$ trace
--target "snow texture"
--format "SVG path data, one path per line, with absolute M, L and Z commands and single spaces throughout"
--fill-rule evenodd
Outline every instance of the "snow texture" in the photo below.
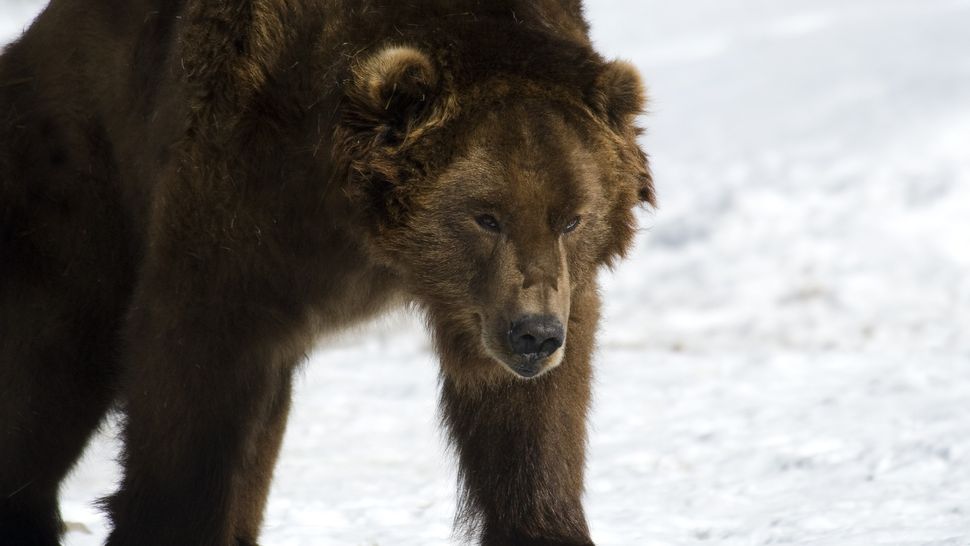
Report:
M 970 0 L 589 0 L 588 10 L 599 49 L 634 61 L 645 73 L 653 98 L 645 143 L 653 159 L 662 208 L 641 214 L 644 229 L 630 258 L 605 278 L 606 317 L 599 346 L 589 454 L 587 507 L 594 537 L 600 545 L 970 545 Z M 436 423 L 436 365 L 417 318 L 398 315 L 321 347 L 305 368 L 268 508 L 264 540 L 268 546 L 458 544 L 451 530 L 456 481 L 453 460 Z M 71 525 L 67 546 L 94 546 L 106 536 L 106 522 L 91 501 L 111 491 L 116 479 L 117 427 L 109 422 L 63 489 L 63 513 Z M 40 8 L 34 0 L 0 0 L 0 39 L 12 39 Z

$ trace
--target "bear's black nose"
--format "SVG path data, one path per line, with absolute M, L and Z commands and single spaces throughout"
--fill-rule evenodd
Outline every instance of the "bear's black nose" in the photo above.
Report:
M 517 354 L 538 359 L 545 358 L 552 354 L 562 346 L 564 339 L 564 329 L 562 323 L 555 317 L 548 315 L 528 315 L 512 323 L 509 333 L 509 340 L 512 351 Z

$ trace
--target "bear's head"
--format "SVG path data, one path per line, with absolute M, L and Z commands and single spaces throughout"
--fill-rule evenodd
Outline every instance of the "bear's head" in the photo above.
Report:
M 635 119 L 644 106 L 644 92 L 637 72 L 630 64 L 585 57 L 575 66 L 522 68 L 512 61 L 505 67 L 480 68 L 473 59 L 462 64 L 408 45 L 393 45 L 365 55 L 355 64 L 336 144 L 350 165 L 350 194 L 372 227 L 369 246 L 374 257 L 398 273 L 417 303 L 427 311 L 438 348 L 458 370 L 446 370 L 456 375 L 536 377 L 562 364 L 574 323 L 585 320 L 572 312 L 577 297 L 595 297 L 595 270 L 622 255 L 634 238 L 636 205 L 655 201 L 646 155 L 638 148 Z

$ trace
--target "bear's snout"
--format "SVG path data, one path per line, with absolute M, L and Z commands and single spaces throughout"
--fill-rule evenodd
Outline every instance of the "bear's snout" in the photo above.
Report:
M 528 362 L 538 370 L 540 361 L 555 353 L 564 343 L 564 328 L 562 322 L 556 317 L 549 315 L 527 315 L 513 322 L 509 332 L 509 344 L 513 353 L 526 358 Z

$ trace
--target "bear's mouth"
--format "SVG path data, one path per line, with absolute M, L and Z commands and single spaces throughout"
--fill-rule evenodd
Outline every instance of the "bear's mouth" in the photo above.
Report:
M 544 362 L 552 356 L 544 356 L 537 353 L 533 353 L 519 358 L 517 363 L 505 363 L 511 370 L 515 374 L 524 379 L 531 379 L 537 377 L 545 371 Z
M 534 354 L 518 356 L 507 358 L 497 358 L 493 355 L 490 355 L 503 367 L 519 378 L 528 380 L 537 378 L 557 367 L 562 362 L 562 352 L 557 350 L 554 354 L 546 355 Z

